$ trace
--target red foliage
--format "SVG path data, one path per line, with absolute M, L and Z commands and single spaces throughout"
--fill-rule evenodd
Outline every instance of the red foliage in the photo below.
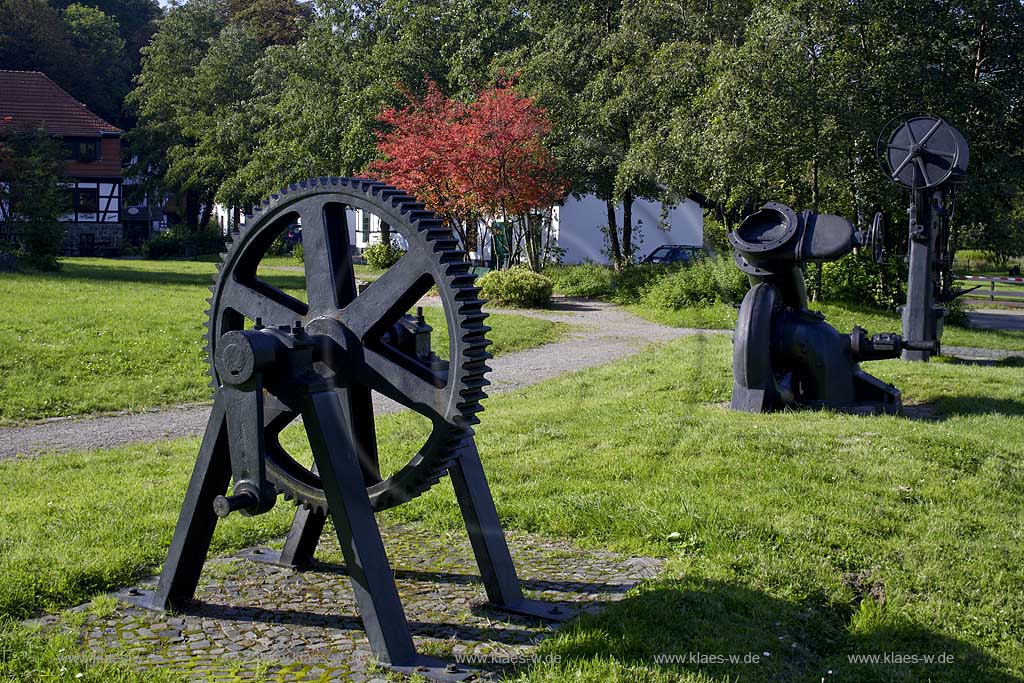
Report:
M 411 193 L 442 216 L 461 222 L 471 217 L 485 215 L 513 217 L 527 213 L 530 209 L 552 205 L 564 195 L 565 183 L 558 175 L 554 159 L 542 143 L 550 128 L 545 111 L 506 85 L 486 90 L 472 103 L 464 104 L 445 97 L 433 82 L 427 81 L 427 94 L 421 101 L 410 97 L 408 105 L 400 109 L 386 108 L 379 118 L 392 128 L 378 137 L 378 149 L 385 158 L 371 163 L 369 170 L 386 181 Z

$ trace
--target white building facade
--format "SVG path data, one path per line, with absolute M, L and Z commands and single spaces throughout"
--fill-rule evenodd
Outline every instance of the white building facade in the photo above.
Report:
M 601 230 L 608 223 L 606 203 L 592 194 L 578 197 L 569 196 L 562 204 L 552 207 L 550 223 L 544 235 L 544 242 L 559 247 L 555 251 L 563 264 L 593 263 L 606 264 L 610 262 L 606 235 Z M 633 234 L 632 243 L 638 261 L 661 245 L 681 245 L 701 247 L 703 243 L 703 212 L 696 203 L 688 199 L 676 205 L 667 205 L 637 198 L 632 205 Z M 382 239 L 381 218 L 363 210 L 350 208 L 347 213 L 349 243 L 358 254 Z M 477 231 L 476 243 L 470 251 L 470 257 L 477 265 L 493 265 L 507 247 L 495 235 L 500 233 L 492 222 L 482 222 Z M 235 222 L 235 213 L 226 207 L 215 205 L 212 218 L 224 234 Z M 401 248 L 406 248 L 405 239 L 396 231 L 391 231 L 392 241 Z M 616 218 L 621 230 L 623 208 L 620 203 L 616 210 Z M 245 214 L 239 214 L 238 222 L 245 225 Z

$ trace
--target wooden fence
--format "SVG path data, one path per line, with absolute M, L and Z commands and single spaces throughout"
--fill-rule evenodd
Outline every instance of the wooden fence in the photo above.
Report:
M 960 276 L 959 280 L 969 288 L 978 286 L 978 288 L 958 298 L 965 304 L 992 304 L 1004 307 L 1017 308 L 1024 308 L 1024 277 L 965 276 Z M 1006 285 L 1012 288 L 1001 288 L 997 289 L 997 285 Z M 1016 291 L 1011 287 L 1021 287 L 1021 291 Z

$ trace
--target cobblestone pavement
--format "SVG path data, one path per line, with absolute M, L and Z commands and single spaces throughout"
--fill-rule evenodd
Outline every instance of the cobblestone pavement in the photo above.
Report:
M 493 385 L 487 389 L 492 394 L 524 387 L 570 372 L 608 363 L 638 352 L 652 343 L 667 341 L 688 334 L 720 334 L 724 332 L 669 327 L 644 320 L 615 305 L 583 299 L 558 299 L 552 309 L 544 311 L 508 311 L 572 324 L 574 328 L 564 340 L 523 351 L 501 355 L 489 363 L 493 369 L 487 376 Z M 22 426 L 0 429 L 0 459 L 20 456 L 122 446 L 128 444 L 202 435 L 211 408 L 206 404 L 191 404 L 143 412 L 79 418 L 61 418 L 41 421 Z M 374 395 L 375 412 L 391 412 L 401 409 L 399 405 L 380 396 Z M 427 299 L 422 303 L 438 305 L 438 301 Z
M 100 603 L 80 606 L 70 615 L 43 617 L 46 627 L 79 629 L 84 650 L 100 658 L 129 658 L 141 669 L 156 667 L 174 670 L 193 680 L 258 681 L 367 681 L 384 674 L 374 667 L 335 536 L 325 533 L 315 566 L 300 573 L 244 559 L 238 555 L 212 559 L 207 563 L 196 601 L 183 613 L 171 615 L 119 602 L 114 610 L 101 610 Z M 529 655 L 540 641 L 553 634 L 557 626 L 488 609 L 466 534 L 436 534 L 413 526 L 384 529 L 384 539 L 419 653 L 449 659 L 472 657 L 488 658 L 480 677 L 489 678 L 508 670 L 507 661 Z M 556 603 L 568 614 L 596 611 L 660 570 L 660 561 L 576 548 L 570 544 L 516 533 L 508 538 L 527 597 Z M 132 588 L 152 589 L 155 579 Z

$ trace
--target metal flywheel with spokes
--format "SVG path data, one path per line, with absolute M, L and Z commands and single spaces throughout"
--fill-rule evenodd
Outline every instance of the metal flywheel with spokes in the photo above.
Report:
M 300 326 L 311 334 L 332 339 L 332 351 L 317 358 L 316 372 L 344 393 L 354 432 L 351 437 L 374 510 L 385 510 L 419 495 L 443 477 L 456 454 L 456 446 L 472 433 L 484 394 L 488 339 L 479 292 L 452 231 L 413 197 L 382 183 L 362 178 L 314 178 L 282 190 L 254 210 L 223 256 L 219 274 L 212 289 L 207 335 L 210 370 L 214 387 L 223 385 L 215 358 L 225 333 L 256 327 Z M 299 417 L 298 411 L 267 387 L 263 400 L 266 478 L 280 494 L 323 513 L 328 505 L 320 476 L 281 446 L 280 432 Z M 404 466 L 389 475 L 381 472 L 373 419 L 372 392 L 378 393 L 431 420 L 430 436 Z M 409 248 L 400 260 L 357 295 L 350 225 L 356 209 L 376 215 L 403 238 Z M 272 285 L 260 277 L 259 267 L 277 237 L 297 222 L 301 225 L 305 262 L 305 299 Z M 406 333 L 409 309 L 434 286 L 440 299 L 448 334 L 448 361 L 412 352 L 400 340 Z

